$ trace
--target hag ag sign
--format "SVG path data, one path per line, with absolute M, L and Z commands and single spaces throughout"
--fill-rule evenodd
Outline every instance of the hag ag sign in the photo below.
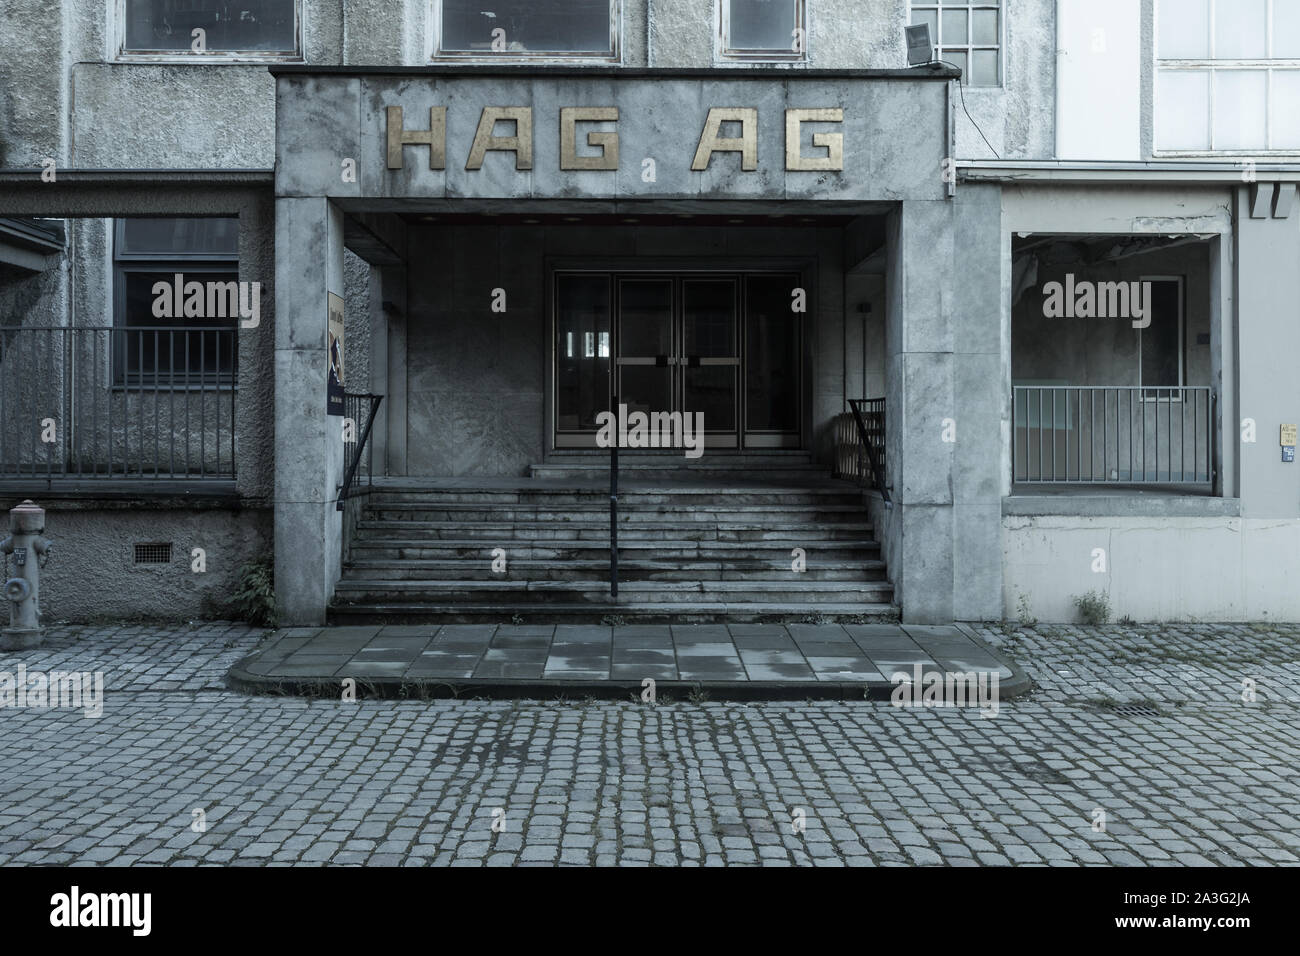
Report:
M 948 199 L 943 160 L 951 154 L 952 111 L 947 73 L 919 71 L 710 70 L 706 71 L 397 69 L 277 66 L 276 196 L 376 200 L 367 211 L 395 211 L 402 200 L 571 200 L 716 199 L 881 202 Z
M 591 125 L 601 123 L 617 124 L 620 107 L 561 107 L 559 110 L 560 170 L 619 170 L 620 142 L 618 132 L 590 130 Z M 751 172 L 758 169 L 759 111 L 753 107 L 709 107 L 690 167 L 693 171 L 705 171 L 714 153 L 732 152 L 741 154 L 741 170 Z M 488 151 L 513 152 L 517 171 L 533 169 L 533 108 L 525 106 L 515 107 L 483 106 L 464 169 L 480 170 Z M 845 110 L 838 107 L 818 108 L 788 108 L 784 111 L 785 169 L 791 171 L 842 171 L 844 160 L 843 133 L 814 132 L 811 144 L 826 151 L 820 156 L 804 156 L 801 150 L 801 126 L 806 122 L 842 124 Z M 426 130 L 406 130 L 402 106 L 386 107 L 386 143 L 387 169 L 396 170 L 404 167 L 403 147 L 417 145 L 428 147 L 429 169 L 439 170 L 447 168 L 446 106 L 431 106 Z M 586 144 L 593 152 L 580 156 L 577 147 L 579 125 L 587 127 Z M 499 123 L 513 123 L 513 133 L 496 135 Z M 739 129 L 736 135 L 723 136 L 723 124 L 732 124 Z

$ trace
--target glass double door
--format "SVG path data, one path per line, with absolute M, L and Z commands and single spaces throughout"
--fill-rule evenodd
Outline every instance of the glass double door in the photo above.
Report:
M 706 447 L 736 448 L 739 442 L 738 401 L 740 362 L 737 286 L 732 278 L 637 277 L 617 279 L 615 344 L 614 397 L 631 412 L 679 412 L 703 417 Z
M 560 273 L 555 281 L 555 447 L 594 447 L 597 413 L 612 408 L 615 398 L 630 412 L 702 414 L 706 447 L 718 449 L 800 447 L 801 316 L 789 305 L 798 276 L 765 274 L 647 273 L 621 274 Z

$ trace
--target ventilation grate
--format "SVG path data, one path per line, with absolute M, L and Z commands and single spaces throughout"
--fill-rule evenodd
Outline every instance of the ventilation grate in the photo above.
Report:
M 145 564 L 169 564 L 172 560 L 172 545 L 169 541 L 165 543 L 135 543 L 134 548 L 134 563 L 138 565 Z
M 1115 714 L 1127 717 L 1159 717 L 1163 715 L 1162 711 L 1158 708 L 1148 704 L 1135 703 L 1133 704 L 1124 704 L 1116 706 L 1112 709 Z

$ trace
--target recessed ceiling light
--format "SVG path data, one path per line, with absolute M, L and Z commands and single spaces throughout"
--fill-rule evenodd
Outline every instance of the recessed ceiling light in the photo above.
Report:
M 539 220 L 535 218 L 527 218 L 521 221 L 526 224 L 538 224 Z
M 734 224 L 743 223 L 745 220 L 741 218 L 732 218 L 727 221 Z
M 639 223 L 641 219 L 634 217 L 625 217 L 622 222 L 629 223 Z
M 563 219 L 568 222 L 581 222 L 581 217 L 577 216 L 567 216 Z

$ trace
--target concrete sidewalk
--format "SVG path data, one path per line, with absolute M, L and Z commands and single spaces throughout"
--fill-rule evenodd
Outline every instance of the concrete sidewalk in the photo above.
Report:
M 704 691 L 713 699 L 887 699 L 895 688 L 894 674 L 983 672 L 998 675 L 998 697 L 1005 699 L 1028 690 L 1031 683 L 1021 670 L 999 656 L 971 630 L 962 626 L 761 624 L 629 626 L 603 626 L 458 624 L 411 626 L 352 626 L 282 629 L 230 670 L 230 683 L 237 689 L 254 693 L 284 693 L 338 697 L 342 680 L 353 677 L 366 696 L 482 696 L 531 698 L 567 695 L 622 698 L 641 693 L 645 679 L 655 680 L 656 693 L 679 694 Z

